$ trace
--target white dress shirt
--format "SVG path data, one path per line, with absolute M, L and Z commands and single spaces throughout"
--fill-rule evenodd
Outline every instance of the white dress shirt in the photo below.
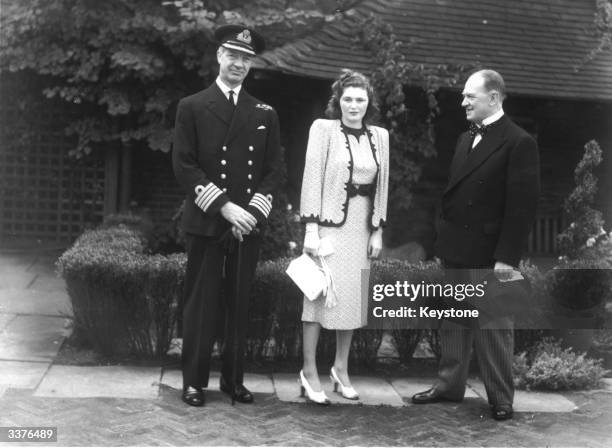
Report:
M 496 112 L 482 121 L 482 125 L 485 126 L 489 125 L 499 120 L 504 114 L 504 113 L 503 109 L 500 109 L 500 110 Z M 479 132 L 475 137 L 472 144 L 472 148 L 473 148 L 482 140 L 482 136 Z
M 217 77 L 215 82 L 216 82 L 218 86 L 228 100 L 229 102 L 229 92 L 231 89 L 234 93 L 234 104 L 237 104 L 239 92 L 240 92 L 242 86 L 240 85 L 234 88 L 231 88 L 226 85 L 219 77 Z

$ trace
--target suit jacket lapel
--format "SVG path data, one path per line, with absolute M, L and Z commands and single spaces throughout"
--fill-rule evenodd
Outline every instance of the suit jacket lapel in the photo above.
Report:
M 451 163 L 449 183 L 448 182 L 447 190 L 451 185 L 455 183 L 455 179 L 459 174 L 461 166 L 463 165 L 467 157 L 472 140 L 468 134 L 464 132 L 461 136 Z
M 254 98 L 249 95 L 243 88 L 238 97 L 238 102 L 236 105 L 228 132 L 226 138 L 226 144 L 229 144 L 244 128 L 250 116 L 254 110 L 255 103 Z
M 206 106 L 210 111 L 222 121 L 228 125 L 231 123 L 234 109 L 216 83 L 214 83 L 209 89 L 210 91 L 207 99 Z
M 479 143 L 476 147 L 469 151 L 469 147 L 472 141 L 470 138 L 466 138 L 464 144 L 456 151 L 462 154 L 456 154 L 453 163 L 451 171 L 451 178 L 447 187 L 445 193 L 451 189 L 460 181 L 480 165 L 496 151 L 500 148 L 505 140 L 505 131 L 508 118 L 504 115 L 498 124 L 492 127 L 487 134 Z M 455 160 L 457 160 L 457 166 L 455 166 Z M 469 133 L 465 135 L 469 137 Z

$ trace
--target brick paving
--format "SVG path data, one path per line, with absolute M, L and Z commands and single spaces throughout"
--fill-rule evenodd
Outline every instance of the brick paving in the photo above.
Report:
M 570 399 L 578 404 L 578 410 L 570 413 L 518 413 L 510 422 L 496 422 L 489 417 L 487 408 L 480 400 L 468 399 L 461 404 L 449 403 L 407 407 L 334 405 L 326 408 L 311 404 L 283 403 L 274 394 L 258 394 L 253 405 L 231 405 L 227 397 L 216 390 L 207 394 L 207 405 L 202 408 L 188 407 L 181 402 L 179 391 L 171 388 L 162 388 L 159 398 L 153 400 L 106 398 L 49 398 L 35 397 L 27 390 L 9 389 L 0 400 L 0 426 L 57 426 L 59 446 L 164 446 L 250 446 L 254 445 L 295 446 L 531 446 L 573 446 L 612 447 L 612 394 L 604 392 L 570 393 Z

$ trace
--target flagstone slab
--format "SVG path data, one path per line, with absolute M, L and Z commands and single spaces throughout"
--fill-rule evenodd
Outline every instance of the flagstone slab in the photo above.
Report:
M 359 400 L 350 400 L 343 398 L 340 394 L 333 391 L 333 387 L 331 381 L 327 378 L 321 375 L 321 382 L 323 389 L 330 401 L 334 404 L 363 405 L 385 405 L 397 407 L 404 406 L 404 402 L 389 382 L 379 378 L 353 376 L 351 380 L 353 386 L 360 396 Z M 300 397 L 300 387 L 297 374 L 278 373 L 273 375 L 274 385 L 278 399 L 286 402 L 307 403 L 308 399 Z
M 273 394 L 274 392 L 274 386 L 272 380 L 269 376 L 265 375 L 249 373 L 244 373 L 244 384 L 252 393 Z M 168 370 L 164 369 L 160 383 L 172 388 L 180 390 L 182 389 L 182 372 L 176 369 Z M 209 385 L 208 389 L 213 390 L 219 390 L 219 385 L 220 373 L 215 371 L 210 373 L 209 380 Z
M 559 393 L 549 392 L 527 391 L 517 390 L 515 393 L 513 407 L 516 412 L 539 412 L 562 413 L 571 412 L 577 409 L 577 406 L 571 401 Z M 469 379 L 470 386 L 476 390 L 482 397 L 486 399 L 486 391 L 484 385 L 481 380 Z
M 51 360 L 56 356 L 63 341 L 69 335 L 71 331 L 68 327 L 69 320 L 61 317 L 30 315 L 17 315 L 0 333 L 0 359 L 9 360 L 34 361 L 38 362 Z
M 478 378 L 468 378 L 467 383 L 466 392 L 466 396 L 469 391 L 476 396 L 488 401 L 486 390 L 482 381 Z
M 519 412 L 546 412 L 559 413 L 572 412 L 578 408 L 575 403 L 560 394 L 551 392 L 515 391 L 514 409 Z
M 49 362 L 33 362 L 11 361 L 6 361 L 0 360 L 0 388 L 11 388 L 34 389 L 39 384 L 49 367 Z
M 37 259 L 37 255 L 33 254 L 21 253 L 6 253 L 2 252 L 0 255 L 0 271 L 12 268 L 26 270 L 35 264 Z
M 56 262 L 63 251 L 57 251 L 55 255 L 41 254 L 37 255 L 35 259 L 31 265 L 28 269 L 28 271 L 31 271 L 37 274 L 40 274 L 57 277 L 57 273 Z
M 153 399 L 157 398 L 159 390 L 158 386 L 162 369 L 158 367 L 112 366 L 69 366 L 53 365 L 34 394 L 34 396 L 43 397 L 79 398 L 102 397 Z
M 66 283 L 64 279 L 58 276 L 53 273 L 41 273 L 36 275 L 36 276 L 32 283 L 30 284 L 29 289 L 33 289 L 41 291 L 54 292 L 62 292 L 67 295 L 66 288 Z
M 72 316 L 71 302 L 65 289 L 53 291 L 46 291 L 35 289 L 23 289 L 9 288 L 7 289 L 0 289 L 0 312 L 4 313 L 23 314 L 35 314 L 53 316 Z
M 338 393 L 330 392 L 328 395 L 331 401 L 341 404 L 352 403 L 361 403 L 365 405 L 385 405 L 397 407 L 403 406 L 404 402 L 402 398 L 388 381 L 380 378 L 373 377 L 351 376 L 351 382 L 354 388 L 359 393 L 360 399 L 355 401 L 345 399 Z M 326 390 L 333 391 L 333 386 L 331 380 L 324 382 Z
M 436 378 L 432 377 L 431 378 L 421 377 L 412 377 L 408 378 L 393 379 L 391 383 L 394 388 L 401 397 L 403 397 L 406 402 L 410 402 L 411 398 L 414 394 L 428 390 L 434 385 Z M 468 387 L 465 393 L 465 398 L 479 398 L 478 394 Z
M 3 266 L 0 269 L 0 290 L 9 289 L 26 289 L 35 279 L 37 274 L 25 270 L 25 267 Z

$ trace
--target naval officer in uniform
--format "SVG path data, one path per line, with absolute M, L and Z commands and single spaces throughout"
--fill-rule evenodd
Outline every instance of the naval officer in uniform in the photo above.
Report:
M 204 388 L 208 386 L 211 353 L 218 321 L 218 308 L 222 300 L 227 311 L 220 389 L 241 403 L 253 402 L 253 394 L 243 386 L 243 362 L 246 334 L 249 291 L 259 254 L 262 229 L 272 208 L 272 195 L 279 181 L 280 143 L 278 117 L 273 108 L 248 94 L 241 86 L 250 69 L 253 57 L 264 49 L 264 38 L 251 28 L 237 25 L 226 25 L 216 30 L 215 35 L 220 44 L 217 53 L 219 74 L 215 82 L 207 89 L 182 99 L 178 105 L 174 132 L 173 165 L 175 176 L 187 193 L 181 226 L 186 234 L 187 266 L 184 289 L 182 368 L 183 374 L 183 401 L 192 406 L 204 406 Z M 238 240 L 242 246 L 239 258 L 235 249 Z

